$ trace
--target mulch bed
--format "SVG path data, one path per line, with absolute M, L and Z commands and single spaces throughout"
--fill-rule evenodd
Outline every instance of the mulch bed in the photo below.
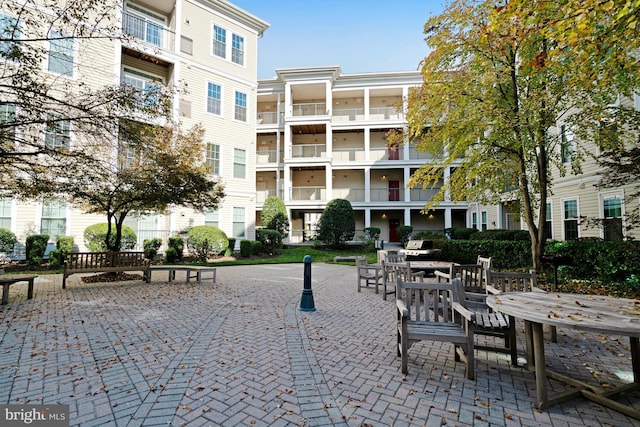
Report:
M 110 272 L 108 273 L 103 273 L 90 276 L 85 276 L 81 277 L 82 281 L 86 283 L 112 282 L 129 281 L 138 281 L 143 280 L 143 276 L 139 274 L 128 274 L 124 272 Z

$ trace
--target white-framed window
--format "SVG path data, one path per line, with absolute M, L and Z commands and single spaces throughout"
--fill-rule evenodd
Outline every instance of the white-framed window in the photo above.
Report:
M 623 205 L 622 198 L 616 195 L 602 197 L 603 239 L 609 241 L 620 241 L 624 239 L 622 218 L 623 214 Z
M 574 133 L 564 125 L 561 125 L 561 159 L 563 163 L 568 163 L 572 161 L 574 157 L 576 149 L 575 144 L 574 137 Z
M 487 230 L 488 226 L 487 213 L 486 211 L 482 211 L 481 214 L 481 230 L 483 231 Z
M 219 228 L 219 211 L 210 209 L 209 210 L 205 210 L 205 225 L 207 226 L 211 226 Z
M 16 113 L 16 109 L 14 104 L 8 103 L 0 103 L 0 124 L 9 124 L 15 121 Z M 15 136 L 16 130 L 15 125 L 9 125 L 5 128 L 0 128 L 0 141 L 8 141 L 12 140 L 15 141 Z
M 547 239 L 551 239 L 553 238 L 553 234 L 552 229 L 553 231 L 552 210 L 552 205 L 549 201 L 546 204 L 546 220 L 544 225 L 545 229 L 544 231 Z
M 130 143 L 126 141 L 120 140 L 118 147 L 118 169 L 121 170 L 130 168 L 134 167 L 138 159 L 137 149 Z
M 220 85 L 214 83 L 208 82 L 207 89 L 207 112 L 218 115 L 221 115 L 222 89 Z
M 234 119 L 245 122 L 247 121 L 247 94 L 237 91 L 235 93 L 235 110 Z
M 4 228 L 10 230 L 11 230 L 11 219 L 12 199 L 8 197 L 0 197 L 0 228 Z
M 477 212 L 472 212 L 472 221 L 471 228 L 478 229 L 478 217 Z
M 123 27 L 125 33 L 145 42 L 161 47 L 165 47 L 165 36 L 166 18 L 145 8 L 127 2 L 125 12 L 123 16 Z
M 572 199 L 568 200 L 563 200 L 563 220 L 564 236 L 564 240 L 574 240 L 578 239 L 579 235 L 578 222 L 579 217 L 578 208 L 578 203 L 577 199 Z
M 73 77 L 74 61 L 74 42 L 73 38 L 67 36 L 57 31 L 50 31 L 49 37 L 48 71 L 62 75 Z
M 14 40 L 20 39 L 20 23 L 17 18 L 0 13 L 0 39 L 5 39 L 0 42 L 0 59 L 5 60 L 14 60 L 19 59 L 14 55 L 19 55 L 19 51 L 20 43 Z
M 240 239 L 245 237 L 245 208 L 241 207 L 233 207 L 233 236 Z
M 634 93 L 634 106 L 636 111 L 640 111 L 640 93 Z
M 42 205 L 41 226 L 40 230 L 41 234 L 45 234 L 49 235 L 49 240 L 55 242 L 57 237 L 66 235 L 66 203 L 58 200 L 45 200 Z
M 233 62 L 240 65 L 244 65 L 244 38 L 236 34 L 232 34 L 232 53 L 231 58 Z
M 70 121 L 54 115 L 49 115 L 45 129 L 45 147 L 49 149 L 63 149 L 70 150 Z
M 239 178 L 243 179 L 246 178 L 246 150 L 242 149 L 235 148 L 234 153 L 233 174 L 234 178 Z
M 140 106 L 152 107 L 158 103 L 159 99 L 158 95 L 161 89 L 159 85 L 162 80 L 158 77 L 154 76 L 126 67 L 123 70 L 121 82 L 130 86 L 138 91 L 140 99 Z
M 217 56 L 221 58 L 226 58 L 226 31 L 225 29 L 214 24 L 213 29 L 213 55 Z
M 216 175 L 220 175 L 220 147 L 218 144 L 208 143 L 207 145 L 206 158 L 205 160 L 207 165 L 209 166 L 210 173 Z

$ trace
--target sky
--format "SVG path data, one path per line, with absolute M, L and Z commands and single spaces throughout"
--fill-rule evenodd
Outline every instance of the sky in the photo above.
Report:
M 320 66 L 339 66 L 343 74 L 368 72 L 403 71 L 417 70 L 421 60 L 428 52 L 423 33 L 423 27 L 428 18 L 441 12 L 445 0 L 228 0 L 232 3 L 270 24 L 258 43 L 258 79 L 275 78 L 275 70 L 281 68 Z

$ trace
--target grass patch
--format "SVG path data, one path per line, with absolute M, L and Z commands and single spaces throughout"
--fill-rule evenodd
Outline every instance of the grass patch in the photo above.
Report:
M 365 253 L 362 248 L 348 248 L 344 250 L 331 250 L 318 248 L 307 246 L 297 246 L 281 249 L 280 254 L 255 257 L 243 258 L 239 257 L 234 260 L 223 260 L 211 262 L 202 265 L 226 266 L 233 265 L 281 264 L 282 263 L 303 263 L 306 255 L 312 256 L 312 262 L 335 263 L 333 259 L 337 256 L 367 256 L 368 262 L 372 263 L 377 261 L 377 253 Z M 352 262 L 341 262 L 335 264 L 355 264 Z

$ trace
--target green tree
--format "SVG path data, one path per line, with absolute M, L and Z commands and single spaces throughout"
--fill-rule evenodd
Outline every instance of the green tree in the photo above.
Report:
M 264 201 L 261 217 L 262 225 L 266 228 L 276 230 L 280 232 L 283 238 L 288 237 L 289 223 L 286 207 L 284 202 L 281 198 L 274 196 L 270 196 Z
M 355 232 L 355 218 L 352 206 L 348 200 L 342 199 L 335 199 L 328 202 L 318 222 L 318 239 L 333 247 L 343 247 L 347 241 L 353 239 Z
M 589 153 L 581 142 L 593 135 L 607 111 L 606 106 L 613 104 L 619 93 L 629 95 L 637 83 L 636 67 L 611 70 L 597 64 L 574 63 L 582 47 L 577 39 L 569 52 L 554 37 L 566 23 L 577 18 L 568 13 L 559 20 L 557 4 L 516 0 L 507 2 L 460 0 L 449 4 L 442 14 L 430 18 L 425 25 L 426 41 L 432 52 L 420 63 L 424 81 L 421 87 L 409 93 L 407 117 L 409 125 L 406 134 L 391 133 L 390 143 L 408 142 L 416 144 L 419 151 L 431 153 L 436 161 L 423 165 L 412 176 L 408 185 L 428 187 L 443 181 L 446 170 L 451 175 L 437 195 L 426 205 L 427 210 L 449 194 L 453 201 L 473 200 L 488 204 L 497 204 L 506 196 L 518 201 L 531 237 L 533 266 L 539 270 L 545 242 L 546 202 L 552 183 L 553 166 L 563 175 L 566 171 L 559 157 L 561 136 L 556 126 L 559 121 L 567 124 L 580 138 L 570 166 L 574 172 L 579 172 L 581 162 Z M 601 77 L 594 82 L 585 78 L 584 66 Z M 633 43 L 629 39 L 621 49 L 629 54 Z

